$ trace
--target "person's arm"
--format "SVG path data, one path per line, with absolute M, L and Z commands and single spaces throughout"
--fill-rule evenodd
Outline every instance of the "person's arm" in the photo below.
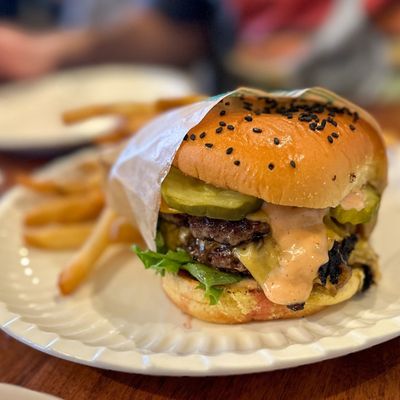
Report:
M 206 34 L 200 25 L 192 23 L 178 23 L 153 10 L 144 10 L 139 13 L 130 13 L 114 23 L 105 27 L 99 28 L 41 33 L 33 33 L 15 29 L 9 26 L 0 26 L 0 78 L 13 79 L 30 77 L 46 73 L 52 70 L 66 66 L 103 62 L 125 61 L 159 63 L 178 65 L 185 65 L 199 58 L 206 52 L 207 46 Z

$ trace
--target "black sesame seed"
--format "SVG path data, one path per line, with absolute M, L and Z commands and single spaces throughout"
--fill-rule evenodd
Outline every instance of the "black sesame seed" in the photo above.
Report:
M 268 168 L 269 170 L 273 170 L 275 166 L 274 165 L 273 163 L 269 163 L 268 166 Z
M 313 112 L 316 113 L 322 113 L 324 110 L 324 106 L 320 104 L 315 104 L 315 106 L 313 108 Z
M 188 135 L 186 133 L 183 139 L 185 141 L 189 140 L 188 139 Z
M 218 127 L 216 130 L 217 135 L 218 134 L 222 132 L 223 128 L 222 127 Z
M 266 103 L 270 105 L 273 108 L 277 106 L 278 104 L 276 100 L 275 99 L 271 99 L 267 98 L 266 101 Z
M 274 143 L 275 145 L 279 145 L 280 143 L 280 142 L 279 138 L 275 137 L 274 139 Z
M 190 137 L 190 138 L 193 142 L 196 138 L 196 135 L 195 134 L 191 134 Z
M 232 153 L 233 151 L 233 149 L 234 148 L 230 147 L 226 149 L 226 154 L 228 154 L 228 155 Z
M 262 111 L 259 110 L 255 111 L 255 115 L 259 116 L 260 114 L 261 116 L 261 112 Z
M 292 160 L 290 161 L 290 165 L 292 168 L 296 168 L 296 164 L 294 160 Z
M 230 105 L 230 102 L 225 102 L 225 105 L 228 106 Z
M 254 105 L 252 103 L 245 101 L 243 101 L 243 104 L 246 106 L 251 107 Z
M 228 126 L 227 124 L 227 129 L 230 130 L 234 130 L 234 126 L 229 124 Z
M 337 177 L 335 174 L 332 179 L 332 181 L 336 181 Z
M 327 120 L 329 123 L 336 127 L 337 126 L 337 122 L 335 120 L 334 121 L 332 117 L 328 117 Z
M 358 112 L 354 112 L 353 117 L 353 121 L 354 123 L 358 121 L 360 117 L 359 116 Z
M 248 111 L 252 111 L 252 108 L 249 106 L 245 106 L 242 108 Z
M 252 129 L 254 133 L 260 133 L 263 131 L 261 130 L 263 129 L 259 128 L 256 127 Z
M 337 132 L 333 132 L 331 135 L 332 137 L 336 139 L 339 138 L 339 134 Z
M 309 124 L 309 128 L 314 131 L 315 131 L 315 128 L 316 130 L 318 124 L 316 123 L 318 122 L 313 122 Z
M 251 122 L 253 120 L 252 116 L 248 115 L 247 114 L 244 118 L 247 122 Z
M 341 109 L 343 113 L 345 113 L 350 116 L 351 115 L 352 115 L 351 111 L 346 107 L 344 107 Z
M 206 132 L 202 132 L 199 136 L 202 140 L 206 135 Z
M 350 123 L 349 128 L 353 131 L 356 129 L 354 125 L 352 124 L 351 125 Z
M 226 111 L 225 110 L 221 110 L 219 114 L 220 116 L 224 116 L 226 113 Z
M 328 135 L 327 138 L 327 139 L 329 143 L 333 143 L 333 139 L 332 136 Z
M 235 160 L 234 163 L 234 165 L 239 166 L 240 165 L 240 161 L 239 160 Z
M 220 121 L 219 124 L 222 128 L 223 127 L 227 125 L 226 124 L 224 121 Z
M 302 114 L 298 119 L 303 122 L 311 122 L 312 120 L 312 119 L 311 115 L 306 114 Z
M 276 112 L 282 115 L 286 112 L 286 108 L 283 106 L 279 107 L 276 109 Z
M 213 144 L 211 143 L 207 143 L 204 145 L 208 148 L 212 148 L 213 146 Z

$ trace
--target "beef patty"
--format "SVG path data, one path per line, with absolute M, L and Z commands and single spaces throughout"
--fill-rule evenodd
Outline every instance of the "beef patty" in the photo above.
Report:
M 163 219 L 176 225 L 188 227 L 193 238 L 214 241 L 218 243 L 232 246 L 236 246 L 245 242 L 258 240 L 268 233 L 269 233 L 269 225 L 266 223 L 244 219 L 237 221 L 229 221 L 209 218 L 207 217 L 197 217 L 184 214 L 160 214 Z

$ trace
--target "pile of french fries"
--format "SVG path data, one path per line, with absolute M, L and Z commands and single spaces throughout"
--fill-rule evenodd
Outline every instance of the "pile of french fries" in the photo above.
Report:
M 140 234 L 126 218 L 120 216 L 106 204 L 106 183 L 109 167 L 100 157 L 74 165 L 76 173 L 69 177 L 57 177 L 57 179 L 41 179 L 28 175 L 20 175 L 17 179 L 18 183 L 39 194 L 43 199 L 25 214 L 23 224 L 23 238 L 26 245 L 51 251 L 64 250 L 75 250 L 74 256 L 62 269 L 58 283 L 60 291 L 63 295 L 73 293 L 86 278 L 90 275 L 99 259 L 108 247 L 118 243 L 122 244 L 143 243 Z M 145 123 L 163 111 L 200 100 L 204 96 L 190 96 L 174 99 L 159 100 L 153 103 L 126 103 L 92 106 L 66 112 L 63 116 L 65 122 L 71 124 L 102 115 L 116 115 L 120 117 L 121 123 L 117 128 L 98 139 L 95 144 L 113 143 L 124 140 L 133 134 Z

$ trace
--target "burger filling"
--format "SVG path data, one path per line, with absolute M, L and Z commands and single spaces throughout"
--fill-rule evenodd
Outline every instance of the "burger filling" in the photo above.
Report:
M 184 189 L 171 185 L 163 199 L 159 217 L 158 234 L 158 252 L 135 250 L 146 266 L 151 267 L 163 274 L 168 272 L 189 274 L 199 281 L 199 287 L 204 289 L 212 304 L 217 302 L 225 285 L 233 284 L 247 277 L 255 279 L 271 302 L 286 305 L 295 311 L 303 308 L 305 302 L 314 301 L 321 305 L 334 304 L 345 299 L 342 292 L 351 288 L 353 294 L 360 289 L 366 290 L 376 278 L 376 256 L 369 246 L 366 236 L 379 206 L 379 196 L 372 187 L 366 186 L 348 195 L 338 207 L 331 209 L 311 209 L 271 205 L 241 194 L 236 198 L 233 192 L 211 187 L 203 182 L 190 178 L 191 197 L 179 193 Z M 172 200 L 174 209 L 166 200 Z M 179 180 L 186 179 L 177 174 Z
M 217 270 L 234 274 L 243 278 L 248 277 L 253 277 L 260 282 L 274 268 L 278 268 L 279 258 L 279 249 L 274 245 L 270 227 L 266 222 L 254 221 L 246 219 L 238 221 L 226 221 L 204 217 L 195 217 L 185 214 L 160 214 L 159 230 L 168 248 L 173 250 L 180 249 L 184 250 L 191 256 L 194 261 L 213 267 Z M 353 267 L 362 268 L 364 273 L 363 285 L 362 290 L 367 290 L 374 280 L 373 270 L 369 264 L 373 265 L 376 261 L 375 255 L 360 234 L 346 231 L 346 235 L 341 238 L 336 235 L 336 241 L 331 238 L 331 248 L 327 252 L 327 261 L 319 265 L 316 275 L 311 281 L 311 288 L 318 286 L 323 287 L 327 293 L 334 295 L 350 279 Z M 297 301 L 290 299 L 287 304 L 290 309 L 297 310 L 302 309 L 305 301 Z M 353 253 L 352 266 L 349 265 L 349 259 Z M 332 237 L 336 234 L 326 228 Z M 368 253 L 370 258 L 365 259 Z M 358 249 L 358 254 L 353 250 Z M 306 293 L 308 298 L 311 293 Z M 302 274 L 301 270 L 297 273 Z

